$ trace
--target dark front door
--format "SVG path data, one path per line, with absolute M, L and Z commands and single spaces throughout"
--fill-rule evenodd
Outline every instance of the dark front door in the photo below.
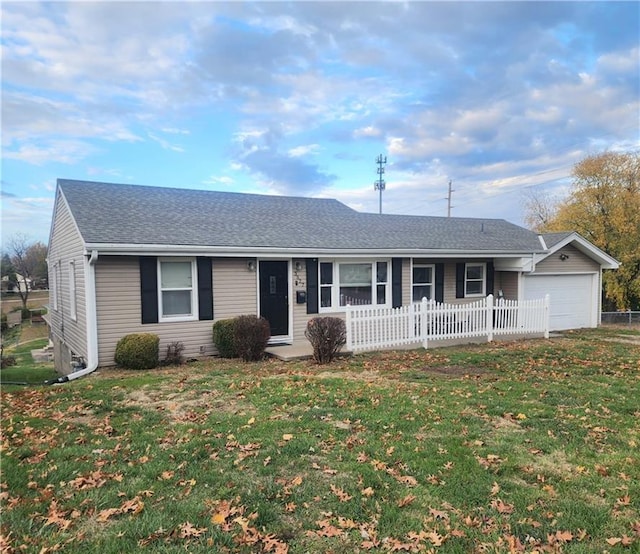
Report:
M 289 334 L 289 328 L 288 315 L 289 311 L 288 304 L 288 262 L 284 261 L 259 261 L 260 283 L 260 315 L 266 319 L 269 323 L 272 336 L 280 336 Z

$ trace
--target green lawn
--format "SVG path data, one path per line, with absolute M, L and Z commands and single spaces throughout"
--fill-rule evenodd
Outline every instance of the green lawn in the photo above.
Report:
M 253 364 L 218 360 L 150 371 L 103 370 L 87 378 L 54 387 L 2 387 L 2 552 L 211 552 L 340 553 L 363 552 L 565 552 L 569 553 L 638 552 L 640 548 L 640 346 L 610 341 L 622 333 L 606 330 L 575 333 L 559 339 L 372 354 L 342 359 L 328 366 L 270 361 Z
M 0 385 L 6 385 L 12 383 L 21 383 L 30 385 L 41 384 L 45 381 L 53 378 L 57 376 L 52 363 L 35 363 L 31 355 L 31 350 L 41 349 L 46 346 L 48 342 L 48 338 L 41 338 L 22 343 L 15 347 L 5 348 L 4 355 L 15 357 L 17 364 L 0 370 Z M 30 331 L 29 327 L 26 331 Z M 24 335 L 28 334 L 23 332 Z

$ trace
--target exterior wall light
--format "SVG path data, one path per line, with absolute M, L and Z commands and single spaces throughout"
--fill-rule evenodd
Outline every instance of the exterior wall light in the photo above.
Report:
M 561 261 L 567 261 L 565 260 L 569 259 L 569 255 L 562 253 L 559 257 Z
M 251 272 L 254 272 L 256 269 L 256 262 L 253 260 L 249 260 L 247 263 L 247 270 Z

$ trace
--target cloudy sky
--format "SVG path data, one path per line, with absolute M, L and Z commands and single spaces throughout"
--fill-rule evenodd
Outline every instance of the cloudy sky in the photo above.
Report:
M 587 155 L 607 150 L 639 150 L 640 6 L 637 2 L 120 2 L 3 2 L 2 7 L 2 241 L 18 233 L 47 242 L 56 178 L 65 178 L 203 189 L 338 198 L 359 211 L 377 212 L 379 196 L 375 189 L 377 155 L 387 155 L 383 212 L 446 216 L 448 181 L 453 180 L 453 215 L 503 218 L 522 225 L 524 197 L 532 191 L 553 195 L 566 193 L 572 166 Z

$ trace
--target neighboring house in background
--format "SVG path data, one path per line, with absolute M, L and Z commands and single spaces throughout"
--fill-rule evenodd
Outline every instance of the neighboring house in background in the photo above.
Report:
M 23 275 L 17 273 L 15 274 L 16 282 L 11 282 L 8 275 L 3 276 L 1 280 L 2 284 L 2 291 L 14 292 L 18 293 L 19 292 L 23 293 L 27 291 L 27 288 L 32 291 L 32 280 L 29 278 L 24 279 Z
M 211 333 L 213 321 L 250 313 L 264 316 L 271 325 L 272 343 L 292 344 L 305 340 L 304 333 L 308 320 L 318 315 L 343 315 L 346 303 L 401 306 L 425 297 L 452 303 L 469 302 L 490 294 L 509 299 L 524 299 L 551 294 L 551 329 L 594 327 L 599 323 L 601 270 L 618 268 L 615 260 L 575 233 L 539 235 L 503 220 L 367 214 L 357 212 L 336 200 L 274 196 L 58 180 L 49 247 L 50 322 L 57 370 L 64 374 L 70 372 L 72 356 L 81 356 L 90 367 L 112 365 L 117 341 L 132 332 L 149 332 L 159 335 L 161 352 L 173 341 L 183 341 L 187 358 L 216 354 Z

